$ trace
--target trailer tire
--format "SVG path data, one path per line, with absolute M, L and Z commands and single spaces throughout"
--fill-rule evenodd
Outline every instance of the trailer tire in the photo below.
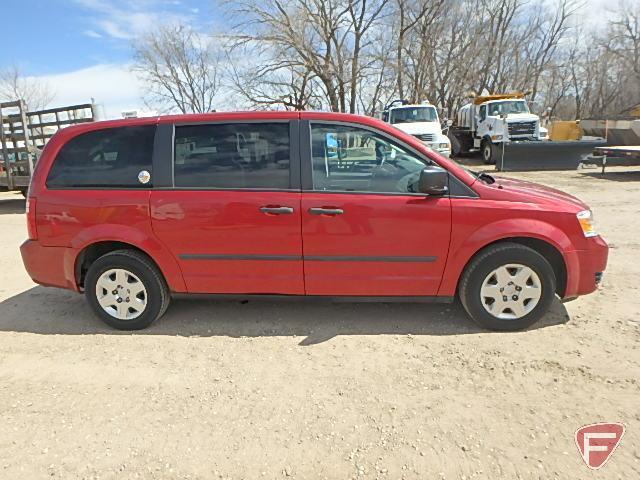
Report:
M 481 152 L 483 163 L 488 165 L 496 163 L 495 154 L 495 150 L 493 145 L 490 139 L 484 139 L 481 143 Z

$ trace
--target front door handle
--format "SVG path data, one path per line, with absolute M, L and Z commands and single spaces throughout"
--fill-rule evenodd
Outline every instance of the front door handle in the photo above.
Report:
M 274 215 L 293 214 L 294 210 L 292 207 L 284 206 L 264 206 L 260 207 L 260 211 L 265 214 L 270 215 Z
M 326 215 L 331 216 L 340 215 L 344 213 L 343 209 L 338 208 L 324 207 L 318 207 L 316 208 L 309 208 L 308 212 L 313 215 Z

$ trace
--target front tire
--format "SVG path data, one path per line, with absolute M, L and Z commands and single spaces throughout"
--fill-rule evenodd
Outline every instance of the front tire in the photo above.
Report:
M 462 148 L 460 142 L 456 136 L 454 135 L 449 135 L 448 137 L 450 141 L 451 147 L 451 157 L 456 157 L 460 156 L 463 152 L 462 153 Z
M 482 141 L 481 148 L 482 158 L 484 163 L 488 165 L 495 164 L 495 158 L 493 145 L 490 140 L 487 139 Z
M 465 269 L 459 285 L 459 295 L 464 308 L 474 321 L 483 327 L 492 330 L 511 331 L 524 329 L 534 324 L 547 312 L 554 298 L 556 289 L 556 279 L 553 269 L 546 258 L 531 248 L 515 243 L 505 242 L 490 246 L 476 255 Z
M 144 329 L 164 314 L 170 302 L 170 294 L 163 276 L 155 264 L 143 253 L 133 250 L 117 250 L 101 256 L 90 265 L 85 278 L 85 295 L 95 314 L 108 325 L 118 330 L 135 330 Z

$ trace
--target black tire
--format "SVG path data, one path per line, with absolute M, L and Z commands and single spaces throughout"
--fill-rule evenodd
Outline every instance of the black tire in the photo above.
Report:
M 142 253 L 134 250 L 118 250 L 106 254 L 98 258 L 90 265 L 85 278 L 85 295 L 94 312 L 100 319 L 113 328 L 121 330 L 139 330 L 147 327 L 164 314 L 170 303 L 170 293 L 163 275 L 149 257 Z M 101 275 L 111 269 L 117 268 L 127 270 L 139 278 L 147 292 L 146 298 L 147 302 L 145 309 L 137 318 L 129 320 L 121 320 L 111 315 L 99 304 L 96 292 L 96 285 Z
M 461 155 L 462 153 L 462 148 L 458 139 L 455 135 L 449 135 L 448 137 L 451 143 L 451 156 L 453 157 L 457 157 Z
M 478 253 L 465 268 L 459 284 L 459 296 L 462 304 L 467 312 L 475 322 L 486 329 L 504 331 L 512 331 L 524 329 L 534 324 L 547 312 L 554 298 L 556 289 L 556 279 L 553 269 L 545 257 L 534 250 L 521 244 L 509 242 L 503 242 L 488 247 Z M 500 267 L 508 264 L 520 264 L 528 267 L 536 273 L 541 283 L 542 292 L 537 305 L 528 313 L 522 317 L 515 319 L 501 319 L 488 312 L 483 305 L 483 300 L 480 293 L 484 280 L 491 272 Z
M 481 153 L 482 159 L 484 164 L 495 164 L 495 150 L 491 141 L 486 139 L 481 142 Z

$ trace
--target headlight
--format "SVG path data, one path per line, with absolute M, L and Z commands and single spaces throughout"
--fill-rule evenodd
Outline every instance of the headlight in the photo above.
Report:
M 577 213 L 577 218 L 582 229 L 583 233 L 585 237 L 593 237 L 598 235 L 597 231 L 596 233 L 592 211 L 588 210 Z
M 450 149 L 450 147 L 449 143 L 439 143 L 438 146 L 438 148 L 443 149 Z
M 502 140 L 503 136 L 504 135 L 492 135 L 491 138 L 493 141 L 497 141 Z

